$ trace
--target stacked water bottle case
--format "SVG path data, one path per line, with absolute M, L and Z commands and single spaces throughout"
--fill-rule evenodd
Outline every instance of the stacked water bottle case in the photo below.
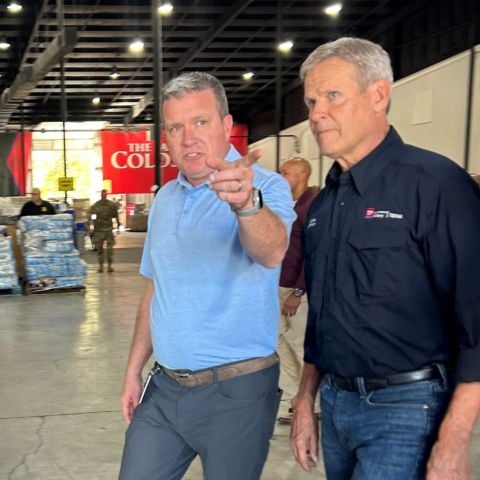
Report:
M 0 231 L 0 290 L 5 291 L 16 291 L 19 287 L 15 261 L 12 248 L 11 239 L 8 237 L 4 236 L 4 232 Z
M 74 248 L 73 235 L 73 218 L 71 214 L 28 216 L 22 218 L 19 223 L 23 233 L 23 250 L 27 287 L 31 291 L 41 291 L 46 290 L 84 287 L 87 270 L 87 265 L 80 257 L 79 251 Z

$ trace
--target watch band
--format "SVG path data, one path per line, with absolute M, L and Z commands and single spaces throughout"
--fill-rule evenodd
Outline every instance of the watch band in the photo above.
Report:
M 262 195 L 260 190 L 254 187 L 252 191 L 252 201 L 253 205 L 250 209 L 244 210 L 232 209 L 237 216 L 242 217 L 246 217 L 254 215 L 260 211 L 263 207 L 263 200 Z

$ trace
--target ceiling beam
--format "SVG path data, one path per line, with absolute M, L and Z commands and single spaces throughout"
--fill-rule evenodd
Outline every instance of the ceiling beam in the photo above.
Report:
M 26 64 L 26 60 L 28 53 L 32 47 L 37 42 L 34 42 L 35 37 L 37 36 L 39 27 L 41 23 L 41 20 L 48 7 L 48 0 L 44 0 L 38 14 L 35 20 L 35 22 L 22 58 L 20 62 L 19 70 L 22 70 Z
M 171 68 L 172 76 L 176 76 L 179 71 L 183 68 L 197 55 L 210 45 L 215 38 L 243 11 L 251 4 L 253 0 L 238 0 L 232 5 L 230 5 L 226 12 L 207 29 L 204 33 L 199 36 L 197 40 L 177 61 Z M 153 88 L 139 102 L 136 106 L 132 107 L 131 111 L 125 118 L 125 124 L 129 123 L 144 110 L 153 99 Z M 168 57 L 167 52 L 164 52 L 163 56 Z
M 26 67 L 19 73 L 10 87 L 4 90 L 0 98 L 0 113 L 13 111 L 12 106 L 16 109 L 21 102 L 33 91 L 40 80 L 67 54 L 74 49 L 77 39 L 76 29 L 72 27 L 65 27 L 47 47 L 38 58 L 34 64 Z M 0 122 L 0 126 L 5 126 L 4 117 Z

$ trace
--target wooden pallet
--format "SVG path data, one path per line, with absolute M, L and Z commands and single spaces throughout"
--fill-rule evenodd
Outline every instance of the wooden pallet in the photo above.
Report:
M 13 287 L 15 288 L 4 289 L 0 289 L 0 296 L 18 296 L 22 295 L 22 291 L 21 287 Z
M 61 287 L 49 288 L 49 287 L 42 289 L 32 289 L 28 287 L 25 287 L 25 294 L 38 294 L 61 293 L 85 293 L 86 287 Z

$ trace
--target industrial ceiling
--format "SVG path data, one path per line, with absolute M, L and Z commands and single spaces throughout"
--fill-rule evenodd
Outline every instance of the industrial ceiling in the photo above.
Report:
M 303 59 L 319 44 L 342 35 L 354 35 L 380 42 L 392 56 L 395 75 L 397 79 L 480 43 L 479 1 L 475 0 L 343 0 L 343 8 L 337 17 L 330 17 L 322 10 L 333 2 L 301 0 L 171 0 L 174 8 L 169 16 L 159 16 L 157 28 L 152 16 L 161 2 L 148 0 L 24 0 L 22 12 L 14 14 L 5 8 L 10 2 L 0 1 L 0 42 L 6 40 L 10 47 L 0 51 L 0 130 L 33 127 L 41 122 L 62 120 L 62 88 L 60 59 L 64 62 L 65 121 L 101 120 L 116 125 L 151 123 L 153 113 L 154 59 L 160 59 L 164 81 L 180 72 L 196 70 L 207 71 L 217 76 L 225 85 L 232 113 L 237 121 L 252 123 L 258 116 L 274 110 L 279 94 L 283 107 L 282 126 L 288 126 L 288 97 L 299 91 L 298 70 Z M 141 54 L 130 53 L 128 46 L 133 39 L 142 39 L 146 48 Z M 289 39 L 295 44 L 289 54 L 280 54 L 276 47 L 279 41 Z M 154 51 L 153 32 L 160 33 L 162 49 Z M 256 75 L 246 82 L 241 75 L 250 70 Z M 295 118 L 305 114 L 299 101 Z M 99 96 L 100 104 L 92 105 L 93 96 Z M 119 78 L 109 77 L 114 69 Z

